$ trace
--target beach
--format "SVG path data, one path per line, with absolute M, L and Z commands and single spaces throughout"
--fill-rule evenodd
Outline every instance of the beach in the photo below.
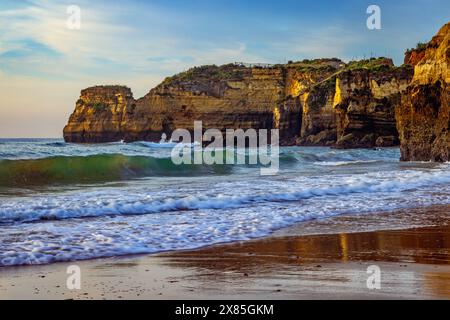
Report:
M 243 165 L 174 165 L 170 156 L 172 146 L 164 144 L 150 145 L 146 142 L 75 145 L 57 139 L 2 140 L 0 148 L 0 299 L 347 299 L 450 299 L 450 176 L 448 163 L 400 162 L 399 148 L 341 150 L 325 147 L 281 147 L 280 152 L 280 172 L 275 176 L 260 175 L 261 166 Z M 380 289 L 368 289 L 368 278 L 379 269 L 379 279 Z M 223 150 L 227 156 L 249 155 L 247 150 Z
M 367 216 L 344 215 L 330 219 L 306 222 L 278 231 L 267 237 L 255 240 L 210 246 L 195 250 L 169 252 L 151 255 L 141 255 L 34 266 L 6 267 L 0 269 L 0 299 L 229 299 L 233 300 L 252 299 L 272 300 L 285 299 L 450 299 L 450 227 L 447 221 L 440 221 L 440 226 L 430 226 L 403 230 L 369 231 L 372 225 L 371 219 L 404 214 L 403 212 L 391 212 Z M 71 291 L 66 288 L 67 267 L 75 264 L 81 268 L 81 289 Z M 449 205 L 409 210 L 419 220 L 426 216 L 443 216 L 450 211 Z M 368 290 L 367 285 L 367 267 L 377 265 L 381 271 L 381 290 Z M 352 233 L 349 229 L 358 225 L 367 225 L 367 231 Z M 330 224 L 343 227 L 323 232 Z M 320 234 L 314 234 L 315 230 L 322 230 Z
M 4 90 L 0 98 L 0 300 L 156 300 L 148 311 L 166 311 L 177 318 L 210 315 L 269 315 L 289 319 L 292 310 L 275 308 L 287 301 L 295 304 L 293 311 L 303 311 L 295 302 L 302 300 L 450 300 L 450 1 L 382 1 L 376 4 L 322 1 L 258 1 L 114 1 L 76 2 L 36 0 L 4 1 L 0 2 L 0 87 Z M 220 300 L 235 300 L 220 311 L 206 307 Z M 266 301 L 274 305 L 262 311 Z

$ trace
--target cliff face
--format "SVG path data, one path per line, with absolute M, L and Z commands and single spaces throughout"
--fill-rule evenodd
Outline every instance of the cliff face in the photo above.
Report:
M 400 95 L 406 88 L 412 77 L 412 69 L 408 67 L 395 67 L 390 59 L 380 58 L 367 60 L 352 62 L 342 68 L 323 81 L 316 84 L 304 93 L 302 97 L 303 113 L 303 121 L 300 139 L 298 143 L 304 145 L 330 145 L 342 148 L 362 148 L 378 146 L 383 147 L 398 145 L 398 136 L 395 119 L 395 107 L 400 101 Z
M 334 81 L 327 80 L 319 83 L 313 86 L 301 96 L 303 108 L 303 118 L 300 139 L 298 139 L 298 144 L 310 146 L 333 145 L 336 141 L 337 137 L 336 124 L 337 126 L 336 113 L 333 107 L 333 103 L 335 92 L 335 88 Z
M 421 53 L 421 61 L 416 61 L 413 80 L 410 85 L 402 96 L 401 103 L 396 109 L 397 124 L 401 142 L 401 150 L 402 160 L 409 161 L 450 161 L 450 90 L 449 86 L 450 76 L 449 66 L 450 62 L 450 22 L 442 28 Z
M 138 100 L 134 100 L 128 88 L 115 86 L 94 87 L 84 90 L 64 131 L 65 140 L 69 142 L 108 142 L 122 139 L 126 141 L 147 140 L 159 141 L 163 132 L 169 136 L 177 127 L 193 131 L 194 120 L 202 120 L 204 129 L 215 128 L 224 131 L 228 129 L 280 129 L 280 143 L 284 145 L 295 144 L 296 137 L 300 134 L 302 110 L 299 94 L 313 83 L 327 75 L 323 70 L 301 69 L 298 64 L 269 66 L 265 67 L 237 65 L 233 64 L 219 67 L 209 66 L 194 68 L 170 78 L 152 90 L 144 97 Z M 331 65 L 343 63 L 338 60 L 332 59 Z M 100 110 L 94 109 L 97 103 L 105 107 Z
M 167 79 L 141 99 L 135 100 L 129 88 L 117 86 L 95 87 L 83 90 L 74 112 L 64 130 L 64 136 L 67 142 L 107 142 L 120 140 L 131 141 L 142 140 L 159 141 L 163 133 L 170 137 L 172 132 L 178 128 L 193 130 L 194 121 L 201 120 L 205 130 L 209 128 L 226 129 L 280 129 L 280 144 L 285 145 L 323 145 L 345 147 L 393 146 L 398 142 L 394 114 L 395 106 L 399 100 L 399 94 L 406 86 L 411 75 L 403 68 L 395 68 L 390 60 L 374 59 L 346 64 L 337 59 L 318 59 L 271 66 L 248 66 L 233 64 L 222 66 L 206 66 L 194 68 Z
M 255 129 L 264 128 L 273 128 L 276 120 L 280 126 L 289 131 L 290 108 L 281 105 L 284 95 L 284 73 L 282 68 L 247 68 L 243 66 L 228 65 L 221 67 L 210 66 L 195 68 L 166 80 L 142 98 L 134 101 L 128 88 L 114 86 L 89 88 L 83 91 L 74 113 L 64 131 L 65 140 L 72 142 L 103 142 L 123 139 L 127 141 L 144 140 L 159 140 L 163 132 L 170 136 L 172 131 L 178 128 L 193 130 L 194 120 L 202 120 L 204 128 L 216 128 L 222 130 L 229 128 Z M 90 106 L 97 102 L 101 103 L 107 107 L 96 113 Z M 282 114 L 281 118 L 275 120 L 275 114 Z M 125 98 L 117 100 L 116 95 L 121 95 Z
M 281 119 L 275 119 L 283 99 L 284 79 L 283 69 L 279 68 L 256 69 L 230 65 L 221 68 L 217 67 L 201 67 L 166 80 L 163 84 L 154 89 L 138 103 L 140 109 L 148 114 L 150 119 L 148 129 L 159 134 L 163 132 L 169 134 L 178 127 L 193 130 L 194 120 L 202 120 L 204 129 L 215 128 L 224 131 L 228 128 L 252 129 L 275 128 L 277 120 L 281 125 Z
M 64 137 L 66 141 L 83 143 L 92 142 L 108 142 L 121 140 L 123 137 L 121 129 L 124 115 L 128 110 L 132 109 L 134 102 L 130 88 L 118 86 L 99 86 L 82 90 L 80 98 L 76 103 L 75 111 L 70 117 L 67 125 L 64 129 Z
M 406 89 L 412 77 L 412 68 L 404 67 L 396 68 L 390 59 L 381 59 L 373 60 L 367 69 L 356 69 L 343 72 L 337 78 L 333 106 L 337 113 L 337 147 L 345 148 L 352 147 L 387 147 L 394 146 L 399 144 L 395 118 L 395 108 L 400 102 L 401 93 Z
M 329 145 L 336 140 L 336 126 L 335 115 L 329 103 L 330 99 L 328 89 L 325 80 L 341 70 L 345 67 L 345 63 L 338 59 L 318 59 L 316 60 L 306 60 L 288 65 L 288 74 L 286 86 L 286 95 L 292 99 L 296 99 L 297 103 L 301 108 L 300 115 L 297 119 L 296 134 L 293 138 L 296 139 L 295 144 L 300 145 Z
M 423 47 L 421 47 L 417 49 L 413 49 L 407 50 L 407 52 L 405 54 L 404 64 L 406 65 L 415 66 L 424 58 L 426 50 L 425 49 L 427 48 Z

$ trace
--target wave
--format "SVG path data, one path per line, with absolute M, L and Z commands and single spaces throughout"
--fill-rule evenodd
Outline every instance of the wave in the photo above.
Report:
M 183 211 L 235 209 L 248 206 L 282 202 L 295 202 L 318 197 L 340 197 L 354 194 L 369 195 L 379 193 L 389 193 L 409 191 L 424 187 L 428 188 L 441 185 L 447 186 L 450 182 L 450 172 L 439 171 L 427 173 L 413 171 L 403 172 L 401 176 L 388 177 L 368 176 L 362 180 L 344 184 L 339 184 L 328 186 L 313 186 L 304 188 L 294 192 L 249 194 L 238 194 L 234 196 L 212 195 L 156 199 L 147 194 L 133 195 L 123 195 L 122 197 L 108 196 L 104 198 L 99 194 L 86 194 L 72 197 L 66 196 L 28 200 L 20 202 L 5 202 L 0 209 L 0 223 L 25 222 L 30 222 L 42 220 L 57 220 L 106 216 L 117 216 L 142 215 L 167 212 Z
M 163 176 L 192 176 L 210 174 L 226 174 L 232 169 L 228 166 L 186 165 L 175 165 L 170 158 L 160 158 L 149 156 L 128 156 L 120 154 L 100 154 L 102 155 L 82 156 L 60 156 L 41 159 L 25 160 L 0 160 L 0 187 L 13 187 L 54 184 L 79 183 L 90 183 L 125 180 L 144 177 Z
M 67 143 L 63 142 L 49 142 L 51 143 L 47 143 L 44 145 L 51 147 L 66 147 L 67 145 Z
M 39 145 L 37 150 L 27 148 L 16 150 L 12 147 L 0 151 L 0 187 L 21 187 L 60 184 L 72 184 L 99 183 L 157 176 L 195 176 L 213 174 L 229 174 L 234 173 L 232 165 L 174 165 L 169 157 L 173 143 L 136 142 L 129 144 L 118 142 L 96 146 L 82 146 L 67 144 L 61 141 L 47 141 L 45 145 Z M 339 151 L 323 148 L 294 148 L 281 148 L 279 159 L 281 169 L 303 165 L 312 166 L 339 166 L 369 164 L 373 162 L 398 162 L 398 150 L 374 151 L 369 150 L 361 151 Z M 246 155 L 245 163 L 249 163 L 249 157 L 255 150 L 241 149 L 224 149 L 224 159 L 234 159 L 238 156 Z M 236 165 L 240 168 L 255 168 L 259 165 Z
M 135 142 L 131 144 L 135 145 L 152 148 L 157 149 L 172 149 L 179 145 L 179 143 L 169 142 L 160 142 L 158 143 L 154 142 L 138 141 L 140 142 Z M 195 146 L 199 145 L 198 143 L 195 143 L 191 144 L 181 144 L 181 146 L 191 147 L 192 148 Z
M 136 142 L 138 143 L 134 143 L 134 144 L 146 147 L 153 148 L 167 148 L 171 149 L 177 146 L 177 143 L 163 143 L 145 142 Z
M 359 160 L 355 160 L 351 161 L 329 161 L 317 162 L 313 163 L 316 165 L 323 166 L 341 166 L 358 165 L 369 164 L 373 164 L 381 162 L 382 161 L 376 160 L 365 160 L 367 161 Z

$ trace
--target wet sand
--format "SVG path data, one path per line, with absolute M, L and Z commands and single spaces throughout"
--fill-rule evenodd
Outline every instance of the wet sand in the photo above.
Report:
M 305 224 L 277 233 L 268 238 L 246 242 L 214 246 L 198 250 L 150 255 L 103 259 L 70 263 L 61 263 L 43 266 L 0 268 L 0 299 L 244 299 L 450 299 L 450 226 L 418 228 L 406 230 L 353 233 L 345 232 L 316 235 L 295 235 L 295 228 L 305 229 Z M 68 290 L 66 284 L 66 270 L 69 265 L 78 265 L 81 269 L 81 290 Z M 377 265 L 381 270 L 381 290 L 371 290 L 367 289 L 367 267 Z M 340 217 L 343 223 L 349 218 Z M 449 210 L 448 206 L 439 210 Z

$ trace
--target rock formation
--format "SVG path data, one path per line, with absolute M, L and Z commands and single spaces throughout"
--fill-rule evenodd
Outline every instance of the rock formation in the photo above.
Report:
M 403 161 L 450 161 L 450 89 L 449 85 L 450 77 L 450 23 L 447 23 L 429 43 L 423 48 L 407 53 L 406 60 L 414 65 L 414 77 L 406 92 L 402 95 L 401 104 L 397 106 L 396 111 L 397 124 L 401 143 L 401 156 Z M 411 60 L 411 56 L 419 57 Z
M 127 87 L 113 86 L 94 87 L 83 90 L 74 112 L 64 130 L 65 140 L 69 142 L 107 142 L 119 140 L 131 141 L 142 140 L 159 141 L 163 132 L 169 136 L 177 128 L 193 130 L 194 121 L 199 120 L 203 121 L 203 128 L 232 129 L 265 129 L 280 128 L 280 142 L 285 145 L 293 144 L 300 133 L 302 112 L 299 95 L 311 85 L 327 76 L 343 63 L 336 59 L 321 59 L 320 64 L 327 67 L 318 68 L 314 62 L 296 63 L 285 65 L 263 66 L 246 66 L 242 64 L 230 64 L 219 67 L 215 66 L 197 67 L 169 78 L 152 90 L 144 97 L 135 101 Z
M 89 88 L 81 91 L 81 95 L 76 104 L 75 110 L 70 117 L 68 125 L 64 129 L 64 137 L 66 141 L 82 143 L 93 143 L 119 141 L 123 138 L 123 134 L 122 130 L 124 115 L 135 107 L 135 102 L 130 89 L 122 86 L 100 86 Z
M 400 101 L 400 95 L 406 88 L 412 77 L 412 69 L 406 66 L 397 68 L 393 65 L 392 60 L 383 58 L 351 62 L 326 79 L 314 85 L 302 95 L 303 117 L 301 134 L 297 144 L 306 145 L 332 145 L 340 148 L 383 147 L 398 145 L 398 136 L 395 119 L 395 107 Z
M 407 87 L 412 77 L 412 68 L 406 67 L 396 68 L 390 59 L 376 59 L 367 61 L 363 66 L 349 66 L 347 70 L 337 76 L 333 107 L 338 113 L 336 146 L 341 148 L 356 147 L 391 147 L 399 144 L 395 118 L 395 108 L 400 102 L 401 94 Z
M 235 64 L 197 67 L 168 78 L 142 98 L 135 101 L 129 88 L 118 86 L 101 86 L 83 90 L 63 134 L 67 142 L 108 142 L 120 140 L 131 141 L 144 140 L 159 141 L 163 133 L 170 137 L 172 132 L 178 128 L 193 130 L 194 121 L 203 120 L 203 128 L 232 129 L 269 129 L 276 128 L 280 130 L 280 144 L 285 145 L 324 145 L 345 148 L 383 146 L 392 146 L 398 144 L 394 110 L 400 99 L 400 94 L 407 86 L 412 75 L 411 67 L 395 67 L 390 59 L 381 58 L 353 62 L 346 64 L 338 59 L 327 59 L 307 60 L 280 65 L 253 65 Z

